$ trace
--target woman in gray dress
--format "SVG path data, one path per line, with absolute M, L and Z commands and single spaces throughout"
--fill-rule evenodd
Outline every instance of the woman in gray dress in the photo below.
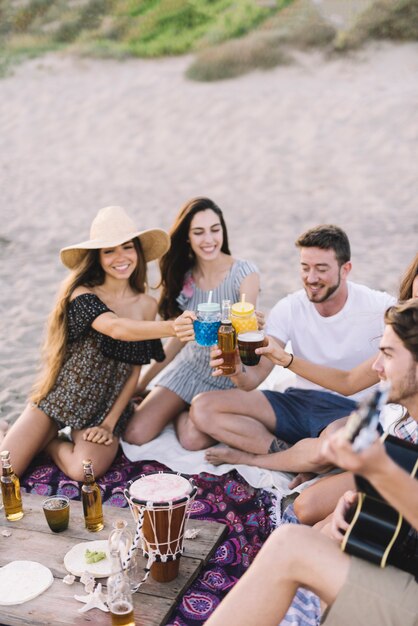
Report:
M 193 198 L 182 207 L 170 231 L 171 242 L 170 249 L 161 259 L 162 292 L 159 304 L 159 313 L 163 319 L 172 319 L 185 310 L 196 311 L 199 303 L 208 301 L 209 292 L 212 291 L 212 301 L 221 303 L 225 298 L 237 303 L 245 293 L 247 301 L 256 305 L 259 288 L 259 276 L 257 267 L 251 262 L 233 258 L 229 250 L 227 230 L 221 209 L 209 198 Z M 192 342 L 185 345 L 172 336 L 164 346 L 166 357 L 163 362 L 153 364 L 141 378 L 136 393 L 143 393 L 150 381 L 165 367 L 165 370 L 156 385 L 140 404 L 128 424 L 123 437 L 128 443 L 143 444 L 155 438 L 169 422 L 175 420 L 178 437 L 185 448 L 193 449 L 194 444 L 192 434 L 187 427 L 189 405 L 196 394 L 206 391 L 232 388 L 234 384 L 227 378 L 213 378 L 209 365 L 209 349 Z
M 159 228 L 140 232 L 123 208 L 111 206 L 100 210 L 91 226 L 90 239 L 61 250 L 61 260 L 71 272 L 63 284 L 55 306 L 50 316 L 44 350 L 44 367 L 31 396 L 31 401 L 6 435 L 0 449 L 10 451 L 14 469 L 19 476 L 39 451 L 45 450 L 61 470 L 76 481 L 83 478 L 82 459 L 92 458 L 96 476 L 103 474 L 111 464 L 117 452 L 119 438 L 134 410 L 131 400 L 142 364 L 165 359 L 160 338 L 175 336 L 186 342 L 193 337 L 192 314 L 186 312 L 176 320 L 155 321 L 157 302 L 146 293 L 146 263 L 161 256 L 168 249 L 169 235 Z M 65 426 L 71 427 L 71 442 L 57 437 L 58 430 Z

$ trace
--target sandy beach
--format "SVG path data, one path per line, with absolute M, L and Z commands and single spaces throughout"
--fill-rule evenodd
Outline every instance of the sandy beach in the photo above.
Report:
M 346 229 L 352 244 L 354 280 L 395 294 L 401 273 L 417 250 L 418 144 L 418 44 L 402 44 L 375 44 L 349 58 L 325 59 L 317 53 L 300 55 L 297 64 L 218 83 L 193 83 L 183 76 L 191 57 L 146 61 L 100 61 L 53 55 L 22 64 L 11 77 L 0 80 L 0 285 L 0 416 L 12 421 L 20 414 L 34 377 L 45 322 L 65 270 L 58 260 L 59 248 L 87 238 L 90 223 L 100 206 L 122 204 L 136 219 L 139 228 L 169 227 L 181 203 L 195 195 L 208 195 L 224 209 L 233 255 L 257 262 L 263 279 L 259 307 L 267 311 L 280 297 L 299 287 L 298 256 L 293 241 L 303 230 L 321 222 L 334 222 Z M 149 276 L 155 285 L 157 274 L 155 263 Z

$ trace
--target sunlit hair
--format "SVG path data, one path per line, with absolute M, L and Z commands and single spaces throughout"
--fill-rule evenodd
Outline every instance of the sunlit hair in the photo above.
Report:
M 350 261 L 351 253 L 349 240 L 345 232 L 337 226 L 332 224 L 323 224 L 310 229 L 304 233 L 296 240 L 295 245 L 300 248 L 311 247 L 315 247 L 326 250 L 333 249 L 336 255 L 337 260 L 340 266 Z
M 401 340 L 405 347 L 411 354 L 414 360 L 418 363 L 418 298 L 412 298 L 404 302 L 391 307 L 386 311 L 384 319 L 386 324 L 391 326 L 396 334 Z
M 399 291 L 399 300 L 402 301 L 406 300 L 412 297 L 412 289 L 414 280 L 418 274 L 418 252 L 415 257 L 407 268 L 401 280 Z
M 169 232 L 171 243 L 169 250 L 160 260 L 161 282 L 161 296 L 159 302 L 159 314 L 164 319 L 171 319 L 180 314 L 181 310 L 176 300 L 182 289 L 186 272 L 195 266 L 195 256 L 188 241 L 191 221 L 196 214 L 202 211 L 211 210 L 218 216 L 222 227 L 223 239 L 221 251 L 230 256 L 227 230 L 221 209 L 210 199 L 203 197 L 199 197 L 190 200 L 181 208 Z
M 100 264 L 99 257 L 99 250 L 86 250 L 86 254 L 78 265 L 63 282 L 58 293 L 56 304 L 49 316 L 46 331 L 46 338 L 42 350 L 42 368 L 38 379 L 35 383 L 31 395 L 30 400 L 36 404 L 40 402 L 52 389 L 57 379 L 66 357 L 68 330 L 68 308 L 72 293 L 77 287 L 82 286 L 91 288 L 103 284 L 105 277 L 105 273 Z M 146 264 L 142 248 L 139 239 L 135 237 L 133 241 L 138 258 L 137 266 L 129 279 L 130 286 L 135 293 L 144 293 L 146 289 Z

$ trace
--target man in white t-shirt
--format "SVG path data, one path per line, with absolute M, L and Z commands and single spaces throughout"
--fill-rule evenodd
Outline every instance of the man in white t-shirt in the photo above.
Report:
M 277 339 L 283 348 L 290 340 L 294 356 L 347 371 L 377 353 L 377 339 L 383 334 L 383 312 L 396 301 L 392 296 L 348 281 L 351 268 L 349 239 L 343 230 L 333 225 L 322 225 L 309 230 L 298 238 L 296 245 L 300 250 L 300 267 L 303 289 L 280 300 L 271 311 L 267 321 L 267 334 Z M 258 365 L 244 368 L 240 365 L 237 372 L 231 377 L 238 389 L 200 394 L 193 401 L 190 414 L 191 422 L 181 442 L 188 449 L 202 449 L 219 440 L 233 448 L 261 455 L 271 452 L 278 452 L 290 445 L 280 456 L 283 462 L 275 463 L 275 469 L 290 471 L 314 471 L 319 469 L 312 464 L 311 448 L 307 449 L 305 439 L 317 437 L 330 423 L 349 414 L 355 407 L 359 394 L 350 399 L 331 392 L 299 377 L 295 386 L 283 392 L 256 389 L 275 365 L 263 355 Z M 221 370 L 215 370 L 215 375 L 221 375 Z M 212 361 L 213 366 L 223 361 Z
M 251 626 L 258 624 L 273 626 L 281 623 L 299 586 L 310 590 L 318 595 L 327 608 L 320 618 L 323 626 L 418 626 L 418 544 L 414 539 L 418 532 L 418 484 L 413 468 L 413 445 L 404 456 L 394 437 L 389 446 L 380 438 L 371 445 L 355 452 L 343 428 L 324 442 L 324 454 L 333 463 L 353 473 L 362 478 L 362 491 L 365 481 L 370 483 L 364 506 L 357 493 L 352 491 L 345 493 L 334 512 L 331 522 L 319 532 L 317 528 L 296 524 L 283 524 L 273 532 L 249 569 L 206 622 L 206 626 Z M 380 379 L 390 383 L 389 402 L 403 404 L 415 424 L 415 440 L 418 433 L 418 302 L 415 298 L 389 309 L 385 316 L 386 327 L 380 342 L 380 353 L 372 367 Z M 410 542 L 399 541 L 403 531 L 394 528 L 397 522 L 411 526 Z M 358 508 L 351 528 L 347 520 L 349 511 L 357 501 Z M 372 487 L 380 497 L 371 497 Z M 370 514 L 370 525 L 366 524 L 366 516 Z M 374 538 L 371 528 L 377 529 Z

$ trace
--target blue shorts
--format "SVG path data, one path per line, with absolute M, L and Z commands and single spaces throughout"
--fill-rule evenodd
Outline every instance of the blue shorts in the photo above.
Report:
M 275 436 L 289 443 L 293 444 L 302 439 L 317 437 L 326 426 L 337 419 L 349 415 L 357 406 L 356 402 L 345 397 L 324 391 L 301 389 L 290 387 L 283 392 L 261 390 L 271 405 L 276 415 L 276 423 Z

